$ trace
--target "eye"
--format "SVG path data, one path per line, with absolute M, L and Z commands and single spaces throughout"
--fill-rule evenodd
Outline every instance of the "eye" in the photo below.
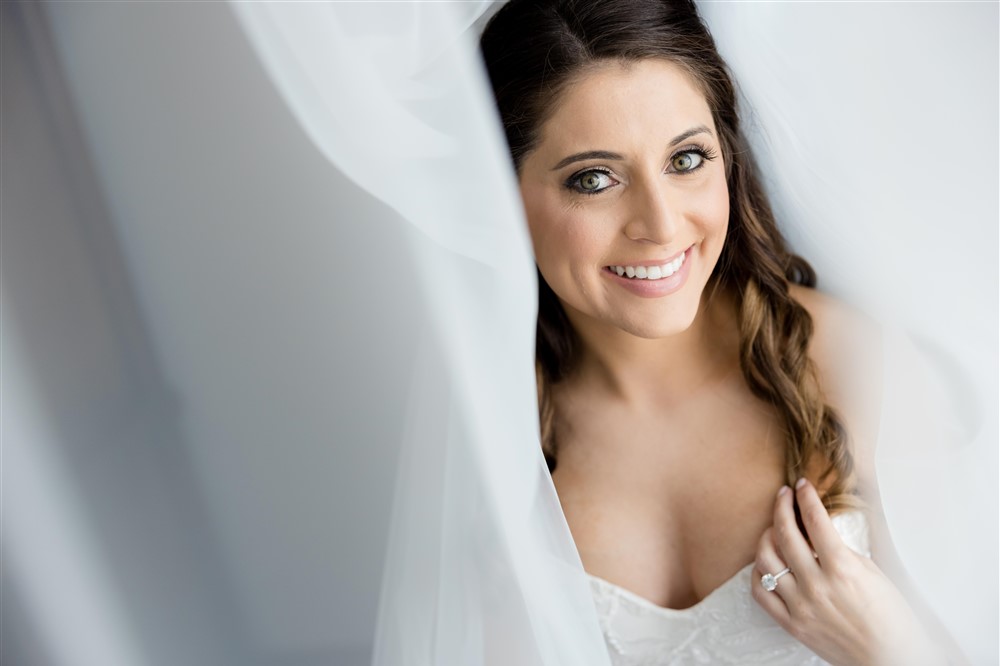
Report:
M 703 167 L 709 161 L 714 159 L 718 154 L 713 150 L 698 146 L 686 148 L 676 154 L 671 158 L 670 162 L 672 169 L 671 173 L 677 173 L 682 174 L 694 172 Z
M 679 172 L 683 172 L 692 171 L 700 167 L 703 163 L 704 157 L 696 151 L 687 151 L 677 154 L 672 158 L 671 163 L 674 169 Z
M 606 189 L 615 183 L 609 172 L 601 169 L 590 169 L 573 175 L 566 183 L 566 187 L 576 192 L 587 194 L 596 194 Z

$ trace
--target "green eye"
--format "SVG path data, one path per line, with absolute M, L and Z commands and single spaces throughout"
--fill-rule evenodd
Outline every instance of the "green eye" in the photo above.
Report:
M 671 162 L 674 169 L 681 172 L 695 170 L 701 163 L 702 157 L 694 152 L 684 152 L 675 156 Z
M 612 186 L 616 183 L 609 173 L 601 169 L 593 169 L 581 172 L 574 175 L 565 183 L 565 187 L 578 193 L 593 195 L 600 193 Z
M 590 191 L 596 190 L 601 187 L 601 180 L 600 175 L 596 172 L 591 172 L 582 176 L 580 180 L 580 185 L 582 189 Z

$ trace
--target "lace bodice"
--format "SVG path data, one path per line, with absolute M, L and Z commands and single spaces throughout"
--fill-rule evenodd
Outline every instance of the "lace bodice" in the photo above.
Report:
M 588 573 L 602 631 L 614 666 L 661 666 L 701 664 L 767 664 L 771 666 L 788 666 L 821 665 L 827 663 L 787 633 L 752 598 L 750 589 L 753 564 L 749 564 L 691 608 L 677 610 L 661 607 L 631 592 Z M 835 515 L 832 520 L 847 545 L 861 554 L 870 557 L 868 524 L 862 511 L 851 511 Z

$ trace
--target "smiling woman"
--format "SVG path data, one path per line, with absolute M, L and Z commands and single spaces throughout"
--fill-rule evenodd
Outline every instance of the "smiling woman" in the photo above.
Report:
M 787 250 L 757 176 L 739 121 L 733 82 L 692 2 L 649 0 L 621 3 L 511 0 L 487 24 L 481 45 L 516 170 L 539 273 L 537 364 L 542 443 L 567 521 L 598 601 L 601 622 L 614 663 L 815 663 L 817 656 L 831 663 L 945 663 L 941 646 L 906 637 L 925 634 L 914 612 L 877 565 L 894 565 L 873 477 L 871 390 L 851 391 L 857 383 L 838 369 L 842 358 L 871 358 L 870 324 L 832 300 L 814 295 L 815 274 L 807 262 Z M 835 326 L 841 345 L 821 345 Z

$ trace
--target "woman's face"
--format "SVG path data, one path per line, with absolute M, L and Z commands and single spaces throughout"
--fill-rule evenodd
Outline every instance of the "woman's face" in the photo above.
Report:
M 542 127 L 540 143 L 522 162 L 519 181 L 539 270 L 576 324 L 592 318 L 644 338 L 659 338 L 688 329 L 695 317 L 705 286 L 720 255 L 728 228 L 729 200 L 721 147 L 708 103 L 681 68 L 663 59 L 644 59 L 627 67 L 612 62 L 581 77 L 562 94 L 552 115 Z

